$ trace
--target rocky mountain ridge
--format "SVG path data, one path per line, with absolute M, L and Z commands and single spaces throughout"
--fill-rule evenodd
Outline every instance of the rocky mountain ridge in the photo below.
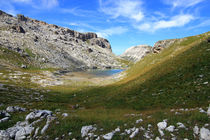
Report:
M 148 45 L 137 45 L 139 46 L 134 46 L 129 48 L 121 55 L 119 56 L 122 58 L 133 62 L 137 62 L 138 61 L 148 54 L 152 52 L 152 47 Z
M 178 39 L 170 39 L 166 40 L 161 40 L 156 42 L 153 47 L 148 45 L 142 45 L 134 46 L 129 48 L 121 55 L 119 56 L 123 59 L 134 62 L 135 63 L 140 60 L 147 55 L 151 53 L 160 53 L 163 49 L 167 48 L 176 41 L 178 41 L 176 40 L 182 41 Z
M 33 19 L 20 14 L 15 17 L 4 12 L 0 10 L 0 46 L 17 52 L 23 57 L 25 57 L 36 63 L 36 66 L 41 67 L 66 68 L 76 69 L 77 68 L 120 68 L 121 64 L 116 56 L 112 52 L 111 46 L 108 40 L 99 37 L 94 33 L 82 33 L 66 28 L 60 27 L 56 25 Z

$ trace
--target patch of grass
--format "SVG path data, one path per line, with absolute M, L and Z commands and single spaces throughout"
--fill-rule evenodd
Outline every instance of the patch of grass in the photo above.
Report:
M 28 48 L 26 48 L 25 51 L 30 57 L 35 58 L 35 54 L 33 54 L 31 50 Z

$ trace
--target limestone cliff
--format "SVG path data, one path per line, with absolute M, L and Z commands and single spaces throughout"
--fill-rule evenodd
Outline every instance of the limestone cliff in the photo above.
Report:
M 66 28 L 60 27 L 56 25 L 50 24 L 27 17 L 23 15 L 17 15 L 17 17 L 14 17 L 0 10 L 0 45 L 8 49 L 13 50 L 19 53 L 24 57 L 28 57 L 29 59 L 37 62 L 42 67 L 68 68 L 106 68 L 106 67 L 117 68 L 121 66 L 120 62 L 117 61 L 117 58 L 112 52 L 111 46 L 108 40 L 99 37 L 94 33 L 82 33 Z
M 138 45 L 140 46 L 136 46 L 128 48 L 122 55 L 119 56 L 122 58 L 133 62 L 137 62 L 138 61 L 148 54 L 152 52 L 152 47 L 147 45 Z

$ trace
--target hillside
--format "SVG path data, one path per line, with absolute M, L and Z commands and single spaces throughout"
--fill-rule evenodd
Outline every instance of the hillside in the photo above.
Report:
M 14 17 L 0 10 L 0 47 L 7 49 L 11 51 L 14 51 L 27 60 L 24 65 L 28 67 L 45 68 L 67 68 L 71 70 L 97 68 L 101 69 L 106 68 L 120 68 L 121 64 L 116 56 L 112 52 L 111 46 L 108 40 L 99 37 L 94 33 L 82 33 L 66 28 L 60 27 L 56 25 L 50 24 L 27 17 L 23 15 L 17 15 L 17 17 Z M 22 64 L 18 64 L 19 68 Z
M 40 70 L 38 69 L 33 70 L 29 69 L 12 68 L 0 65 L 0 100 L 1 102 L 0 109 L 5 111 L 1 111 L 0 120 L 0 138 L 7 138 L 62 139 L 157 139 L 201 139 L 208 140 L 210 136 L 210 126 L 209 121 L 210 110 L 209 106 L 210 102 L 210 90 L 209 86 L 210 76 L 210 42 L 209 44 L 210 31 L 203 34 L 174 40 L 169 46 L 161 48 L 161 45 L 157 45 L 158 53 L 150 53 L 138 62 L 121 74 L 121 79 L 114 83 L 107 85 L 90 86 L 86 84 L 77 85 L 67 84 L 42 87 L 38 84 L 31 82 L 31 78 L 48 75 L 55 70 L 51 69 Z M 164 44 L 164 41 L 160 41 L 159 44 Z M 10 51 L 2 49 L 1 52 Z M 17 106 L 12 108 L 7 106 Z M 22 122 L 16 124 L 19 120 Z

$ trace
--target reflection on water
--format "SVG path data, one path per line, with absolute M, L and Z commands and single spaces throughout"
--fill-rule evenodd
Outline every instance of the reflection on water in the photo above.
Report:
M 95 69 L 97 70 L 90 70 L 86 72 L 86 73 L 97 76 L 112 76 L 113 75 L 121 72 L 125 70 L 123 69 L 113 69 L 103 70 L 99 70 Z

